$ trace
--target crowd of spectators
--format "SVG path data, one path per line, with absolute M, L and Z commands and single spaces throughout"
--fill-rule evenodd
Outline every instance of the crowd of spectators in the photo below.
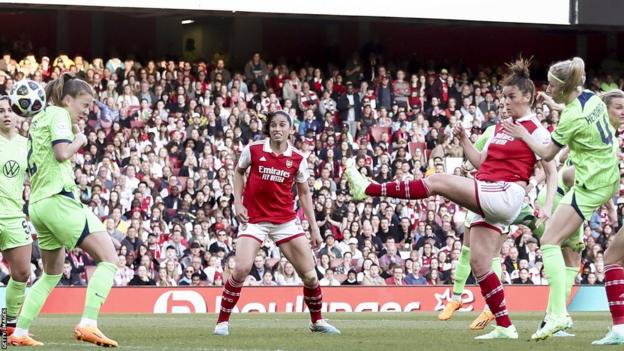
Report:
M 507 114 L 501 103 L 501 77 L 504 67 L 485 67 L 475 71 L 458 67 L 406 68 L 378 57 L 363 60 L 356 54 L 341 67 L 292 66 L 282 62 L 270 62 L 256 52 L 244 67 L 230 67 L 223 58 L 213 62 L 159 61 L 137 62 L 131 59 L 67 57 L 13 57 L 6 52 L 0 60 L 0 93 L 5 94 L 18 79 L 30 78 L 43 84 L 69 70 L 90 83 L 98 94 L 87 119 L 79 121 L 89 142 L 75 157 L 75 175 L 82 199 L 104 223 L 119 253 L 115 285 L 191 286 L 220 286 L 234 266 L 233 256 L 238 224 L 233 209 L 232 177 L 241 149 L 250 142 L 262 138 L 262 127 L 268 113 L 281 109 L 290 114 L 294 123 L 290 142 L 307 155 L 316 217 L 325 243 L 317 254 L 317 269 L 322 285 L 426 285 L 451 284 L 461 246 L 466 210 L 437 195 L 425 200 L 370 199 L 359 203 L 352 201 L 342 167 L 347 157 L 355 157 L 360 170 L 378 182 L 419 178 L 439 171 L 471 176 L 462 168 L 463 150 L 451 132 L 451 125 L 461 123 L 474 141 L 487 126 L 497 123 Z M 502 247 L 503 281 L 508 284 L 546 284 L 539 243 L 526 226 L 512 226 L 509 237 Z M 586 247 L 577 283 L 600 284 L 604 281 L 604 250 L 622 223 L 623 197 L 617 197 L 617 213 L 607 213 L 606 207 L 596 212 L 585 226 Z M 303 283 L 272 241 L 264 242 L 245 284 L 252 285 L 299 285 Z M 68 251 L 61 285 L 84 285 L 93 269 L 93 261 L 78 248 Z M 622 87 L 623 81 L 606 74 L 590 77 L 588 87 L 596 91 Z M 555 129 L 559 114 L 537 105 L 534 112 L 548 129 Z M 41 273 L 41 259 L 34 242 L 33 279 Z M 529 192 L 525 200 L 533 205 L 540 184 Z M 18 128 L 23 135 L 28 134 L 29 120 L 22 120 Z M 297 212 L 305 231 L 310 227 L 301 210 Z M 7 265 L 0 265 L 0 275 L 7 276 Z M 538 90 L 543 88 L 543 77 L 536 77 Z

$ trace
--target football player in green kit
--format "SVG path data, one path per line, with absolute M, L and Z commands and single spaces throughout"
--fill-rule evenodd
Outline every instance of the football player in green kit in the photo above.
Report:
M 7 96 L 0 96 L 0 213 L 0 250 L 9 263 L 11 276 L 6 288 L 7 328 L 7 333 L 12 334 L 19 311 L 24 301 L 26 285 L 31 272 L 30 262 L 31 258 L 32 240 L 29 227 L 26 221 L 24 211 L 23 191 L 27 165 L 27 140 L 16 131 L 17 117 L 12 111 L 10 101 Z
M 79 118 L 86 113 L 95 96 L 91 85 L 66 73 L 47 84 L 46 89 L 47 101 L 53 104 L 33 117 L 28 140 L 28 167 L 32 188 L 29 201 L 29 214 L 38 234 L 38 242 L 41 250 L 44 274 L 31 288 L 20 313 L 14 333 L 9 338 L 9 344 L 17 346 L 39 346 L 43 344 L 29 336 L 28 330 L 33 320 L 37 317 L 47 298 L 61 278 L 66 249 L 80 247 L 99 263 L 88 283 L 83 314 L 79 324 L 73 330 L 76 339 L 102 346 L 117 347 L 117 342 L 106 337 L 97 327 L 99 311 L 110 291 L 117 268 L 116 264 L 117 256 L 111 239 L 100 220 L 79 200 L 71 158 L 88 141 L 75 125 Z

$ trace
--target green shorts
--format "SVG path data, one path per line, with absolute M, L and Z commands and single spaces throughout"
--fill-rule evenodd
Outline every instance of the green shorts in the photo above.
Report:
M 72 193 L 64 192 L 29 205 L 29 214 L 38 234 L 38 243 L 40 248 L 44 250 L 55 250 L 63 247 L 71 249 L 80 244 L 87 235 L 96 232 L 105 231 L 105 227 L 102 223 L 89 208 L 83 205 L 80 201 L 76 200 Z
M 470 211 L 467 211 L 466 213 L 466 217 L 464 223 L 465 228 L 470 228 L 476 217 L 476 214 Z
M 31 245 L 33 242 L 30 229 L 24 217 L 14 217 L 12 218 L 4 218 L 0 219 L 0 250 L 3 251 L 14 248 L 24 246 Z
M 590 219 L 594 211 L 604 204 L 619 191 L 619 181 L 611 185 L 593 190 L 589 190 L 582 187 L 577 187 L 576 185 L 569 190 L 563 197 L 560 202 L 562 204 L 567 204 L 572 206 L 578 214 L 584 221 Z

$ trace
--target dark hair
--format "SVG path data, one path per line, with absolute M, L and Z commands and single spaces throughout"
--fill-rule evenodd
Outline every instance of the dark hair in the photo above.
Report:
M 58 78 L 48 83 L 45 89 L 47 100 L 57 106 L 62 107 L 62 99 L 68 95 L 74 98 L 83 94 L 88 94 L 95 97 L 95 92 L 89 84 L 83 80 L 77 78 L 70 73 L 65 73 Z
M 504 86 L 515 86 L 524 94 L 531 94 L 530 103 L 531 105 L 534 100 L 535 90 L 535 86 L 530 77 L 530 72 L 529 68 L 532 62 L 532 58 L 526 59 L 521 57 L 514 62 L 505 64 L 509 71 L 507 75 L 505 75 L 501 83 Z
M 270 125 L 273 118 L 279 115 L 286 117 L 288 121 L 290 126 L 292 126 L 292 121 L 290 115 L 286 112 L 282 110 L 280 110 L 273 113 L 268 114 L 266 122 L 263 127 L 263 132 L 268 138 L 270 135 Z

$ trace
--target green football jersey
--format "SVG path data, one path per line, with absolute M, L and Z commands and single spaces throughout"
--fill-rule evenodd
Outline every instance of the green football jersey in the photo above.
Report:
M 575 175 L 575 185 L 591 190 L 609 186 L 619 181 L 619 167 L 613 144 L 617 142 L 614 128 L 610 125 L 607 108 L 603 101 L 592 92 L 585 90 L 578 98 L 566 105 L 561 115 L 561 119 L 552 135 L 552 140 L 560 146 L 566 145 L 570 148 L 569 158 L 576 168 Z
M 9 140 L 0 135 L 0 218 L 24 217 L 23 208 L 24 203 L 23 198 L 24 181 L 27 165 L 27 139 L 20 135 L 16 135 Z
M 474 144 L 474 146 L 477 150 L 481 152 L 484 148 L 487 143 L 488 140 L 491 139 L 494 134 L 497 125 L 493 125 L 489 127 L 482 133 Z
M 42 112 L 33 117 L 32 124 L 30 128 L 28 142 L 28 168 L 31 180 L 31 192 L 30 199 L 31 203 L 50 197 L 63 191 L 73 191 L 76 187 L 71 159 L 60 162 L 56 160 L 53 149 L 54 144 L 65 142 L 72 142 L 74 137 L 70 115 L 67 110 L 54 106 L 49 106 Z

